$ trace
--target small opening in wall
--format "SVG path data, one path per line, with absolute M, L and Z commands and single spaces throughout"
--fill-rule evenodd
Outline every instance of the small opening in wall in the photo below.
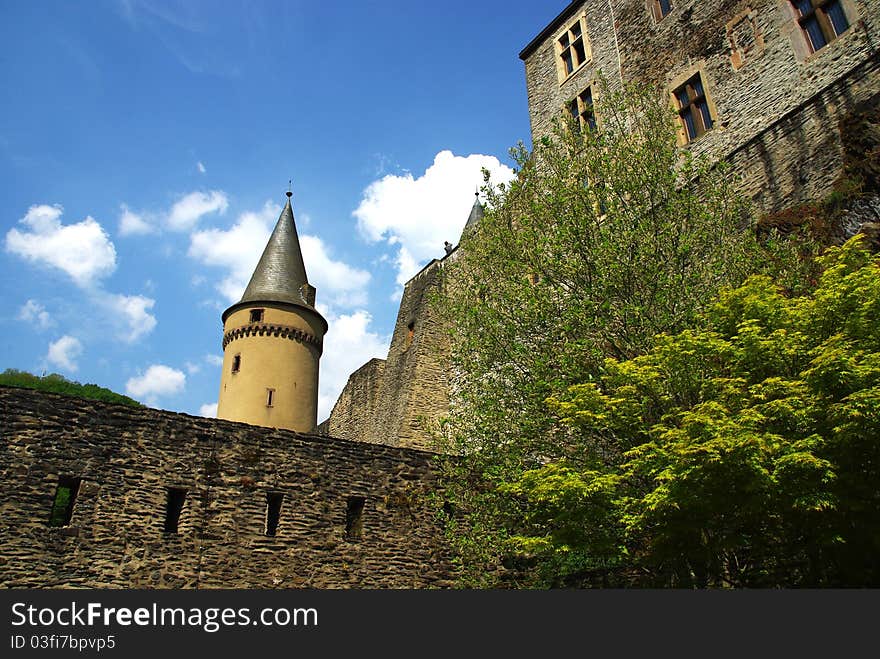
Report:
M 265 535 L 272 537 L 276 536 L 280 517 L 281 506 L 284 498 L 284 494 L 279 492 L 268 492 L 267 497 L 266 520 Z
M 264 309 L 254 309 L 250 311 L 250 322 L 255 323 L 262 322 L 264 315 Z
M 274 403 L 274 399 L 275 391 L 274 389 L 267 389 L 266 406 L 268 407 L 272 407 Z
M 233 373 L 239 372 L 241 365 L 241 356 L 242 355 L 238 354 L 233 357 L 231 371 Z
M 70 522 L 72 517 L 75 501 L 77 495 L 81 480 L 80 478 L 65 476 L 60 476 L 58 482 L 48 524 L 55 527 L 67 526 Z
M 179 520 L 186 498 L 187 490 L 180 488 L 172 488 L 167 488 L 166 505 L 164 529 L 164 533 L 177 533 Z
M 352 541 L 360 540 L 362 536 L 363 518 L 363 512 L 365 501 L 365 497 L 349 497 L 347 501 L 346 517 L 345 536 L 347 540 Z
M 408 346 L 413 342 L 414 336 L 415 322 L 411 321 L 407 326 L 407 331 L 408 329 L 406 340 L 406 346 Z

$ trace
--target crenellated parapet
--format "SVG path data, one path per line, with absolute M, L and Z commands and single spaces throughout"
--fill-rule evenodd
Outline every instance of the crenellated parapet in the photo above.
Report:
M 224 351 L 228 344 L 238 339 L 255 336 L 266 337 L 273 337 L 292 340 L 314 346 L 320 355 L 323 348 L 322 340 L 294 326 L 277 324 L 249 324 L 235 328 L 224 333 L 222 344 Z

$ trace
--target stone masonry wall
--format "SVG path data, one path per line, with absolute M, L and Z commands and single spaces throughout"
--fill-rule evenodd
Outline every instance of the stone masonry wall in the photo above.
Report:
M 855 106 L 880 93 L 880 3 L 873 0 L 841 0 L 851 26 L 835 40 L 812 54 L 789 0 L 673 0 L 673 10 L 657 23 L 646 0 L 591 0 L 570 6 L 557 27 L 530 51 L 523 51 L 533 140 L 549 133 L 553 117 L 560 114 L 565 103 L 593 83 L 600 70 L 614 87 L 622 79 L 655 83 L 669 92 L 699 70 L 714 114 L 714 128 L 689 146 L 695 152 L 732 160 L 744 178 L 743 186 L 765 210 L 774 210 L 828 194 L 840 171 L 840 134 L 838 125 Z M 560 84 L 553 45 L 558 32 L 584 11 L 592 59 Z
M 431 448 L 431 424 L 448 411 L 448 382 L 447 373 L 448 339 L 439 316 L 431 301 L 441 281 L 441 270 L 446 257 L 443 261 L 433 260 L 405 285 L 388 354 L 380 373 L 378 366 L 370 367 L 371 362 L 352 374 L 323 429 L 330 435 L 374 443 L 384 443 L 415 448 Z M 370 410 L 367 415 L 353 410 Z
M 449 586 L 450 566 L 430 499 L 435 486 L 430 453 L 301 434 L 148 409 L 139 409 L 0 386 L 0 476 L 4 493 L 0 505 L 0 587 L 250 588 L 421 588 Z M 70 525 L 50 528 L 48 521 L 58 479 L 65 476 L 82 478 Z M 167 487 L 185 488 L 187 493 L 177 533 L 163 532 Z M 345 539 L 347 498 L 364 497 L 361 539 Z M 284 494 L 276 537 L 265 535 L 267 492 Z

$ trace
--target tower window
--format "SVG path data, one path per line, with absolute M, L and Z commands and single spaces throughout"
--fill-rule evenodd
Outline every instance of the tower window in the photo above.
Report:
M 585 21 L 583 15 L 571 24 L 558 38 L 556 42 L 556 48 L 558 60 L 560 83 L 584 64 L 589 58 L 589 49 L 585 34 Z
M 266 393 L 267 391 L 266 400 L 266 407 L 272 407 L 274 403 L 275 395 L 275 390 L 267 387 Z
M 651 0 L 652 12 L 656 23 L 658 22 L 672 11 L 672 0 Z
M 411 321 L 407 326 L 407 333 L 405 345 L 408 347 L 413 341 L 414 337 L 415 321 Z
M 266 521 L 265 535 L 272 537 L 276 536 L 278 524 L 279 524 L 281 507 L 283 500 L 285 494 L 278 492 L 269 492 L 267 496 Z
M 713 122 L 700 73 L 697 73 L 672 92 L 677 104 L 679 116 L 688 142 L 696 139 L 712 128 Z
M 345 538 L 350 541 L 355 541 L 360 540 L 362 536 L 363 518 L 363 512 L 365 501 L 365 497 L 349 497 L 347 501 L 345 534 Z
M 255 323 L 262 322 L 264 317 L 264 309 L 252 309 L 250 312 L 250 322 Z
M 572 117 L 577 122 L 579 129 L 587 128 L 594 131 L 596 127 L 595 113 L 594 115 L 592 92 L 590 86 L 576 97 L 570 101 L 567 105 L 568 110 Z
M 81 481 L 81 478 L 61 476 L 58 481 L 48 524 L 54 527 L 66 526 L 71 522 L 75 501 Z
M 840 0 L 791 0 L 799 15 L 798 22 L 806 37 L 812 51 L 815 52 L 834 40 L 842 33 L 849 28 L 849 22 L 845 14 Z
M 165 517 L 164 528 L 164 533 L 177 533 L 179 520 L 186 498 L 187 490 L 180 488 L 167 488 Z
M 233 373 L 239 372 L 241 365 L 241 354 L 236 354 L 233 358 L 231 370 L 232 374 Z

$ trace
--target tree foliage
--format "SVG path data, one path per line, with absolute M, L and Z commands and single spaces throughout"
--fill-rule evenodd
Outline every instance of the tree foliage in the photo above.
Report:
M 824 271 L 813 294 L 790 298 L 768 276 L 754 276 L 736 290 L 724 291 L 699 328 L 658 337 L 649 353 L 630 360 L 607 359 L 599 381 L 572 386 L 562 395 L 548 399 L 549 406 L 580 442 L 589 446 L 593 437 L 611 438 L 625 451 L 596 471 L 563 461 L 546 464 L 501 488 L 529 501 L 531 514 L 519 527 L 510 547 L 548 559 L 557 582 L 594 583 L 598 575 L 580 568 L 598 555 L 617 566 L 617 582 L 659 586 L 877 586 L 880 582 L 880 259 L 871 256 L 856 237 L 818 260 Z M 612 531 L 609 538 L 569 540 L 569 529 L 592 528 L 598 519 Z M 560 511 L 544 493 L 549 489 L 570 494 L 577 504 Z M 562 473 L 567 485 L 555 487 Z
M 139 402 L 130 398 L 94 384 L 82 384 L 78 382 L 69 380 L 63 376 L 55 373 L 41 377 L 27 372 L 13 369 L 6 369 L 0 376 L 0 386 L 8 386 L 26 388 L 57 393 L 89 399 L 138 407 L 142 406 Z
M 619 531 L 612 481 L 601 480 L 605 464 L 617 461 L 622 449 L 616 438 L 597 436 L 585 443 L 549 412 L 545 400 L 582 383 L 599 382 L 608 356 L 623 361 L 648 351 L 656 334 L 674 334 L 694 324 L 721 289 L 739 285 L 750 273 L 766 272 L 793 291 L 805 280 L 790 244 L 768 239 L 760 243 L 749 228 L 751 215 L 723 164 L 710 166 L 677 147 L 675 118 L 654 92 L 634 87 L 617 93 L 604 88 L 596 107 L 600 128 L 588 131 L 561 123 L 529 153 L 521 146 L 513 151 L 518 173 L 509 186 L 487 184 L 488 210 L 475 234 L 463 239 L 458 260 L 447 268 L 446 312 L 453 328 L 453 404 L 442 432 L 446 450 L 466 457 L 450 466 L 450 485 L 460 506 L 452 536 L 458 541 L 467 586 L 494 584 L 502 570 L 499 561 L 511 543 L 543 543 L 537 536 L 518 533 L 522 520 L 547 511 L 537 504 L 545 494 L 560 510 L 575 507 L 573 499 L 605 502 L 590 509 L 598 516 L 590 530 L 571 525 L 563 534 L 603 549 Z M 559 491 L 525 487 L 531 470 L 552 463 Z M 619 561 L 616 552 L 596 550 L 571 561 Z M 590 468 L 601 476 L 583 480 Z

